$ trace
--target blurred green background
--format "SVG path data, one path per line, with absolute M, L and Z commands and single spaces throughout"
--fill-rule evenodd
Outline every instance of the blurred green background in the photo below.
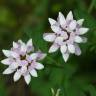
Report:
M 77 19 L 84 18 L 85 20 L 84 26 L 90 28 L 90 30 L 87 34 L 86 37 L 88 38 L 88 42 L 85 44 L 81 44 L 80 46 L 82 50 L 82 55 L 78 57 L 73 55 L 71 55 L 69 61 L 65 64 L 59 51 L 53 54 L 49 54 L 47 55 L 51 58 L 46 57 L 44 61 L 42 62 L 45 66 L 44 70 L 38 72 L 39 76 L 38 78 L 32 78 L 31 82 L 29 86 L 27 86 L 23 79 L 20 80 L 16 83 L 13 82 L 13 74 L 11 75 L 2 75 L 3 70 L 8 66 L 6 66 L 2 64 L 0 64 L 0 96 L 52 96 L 51 93 L 50 89 L 52 88 L 56 89 L 60 88 L 61 90 L 60 96 L 96 96 L 96 0 L 0 0 L 0 50 L 10 48 L 13 41 L 17 41 L 19 39 L 23 39 L 21 40 L 26 41 L 30 38 L 32 38 L 34 43 L 35 47 L 40 49 L 44 52 L 48 52 L 49 47 L 50 47 L 49 43 L 45 42 L 42 37 L 44 32 L 51 32 L 50 26 L 48 22 L 48 18 L 51 17 L 55 19 L 57 18 L 58 14 L 59 10 L 60 11 L 65 15 L 71 10 L 72 10 L 74 14 L 74 18 Z M 2 52 L 0 52 L 0 60 L 4 59 Z

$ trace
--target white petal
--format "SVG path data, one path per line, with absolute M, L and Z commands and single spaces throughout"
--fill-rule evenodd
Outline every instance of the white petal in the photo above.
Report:
M 13 51 L 11 51 L 11 56 L 15 58 L 18 58 L 19 56 L 19 54 Z
M 33 44 L 32 43 L 32 39 L 31 39 L 27 42 L 27 46 L 32 46 Z
M 20 72 L 16 71 L 18 72 L 15 72 L 14 77 L 13 77 L 15 82 L 19 80 L 21 77 L 21 76 Z
M 52 28 L 53 32 L 57 33 L 62 30 L 60 28 L 58 25 L 53 25 L 52 27 L 51 25 L 51 30 Z
M 11 63 L 9 58 L 5 59 L 0 62 L 6 65 L 9 65 Z
M 22 45 L 26 44 L 21 40 L 18 40 L 18 44 L 19 43 Z
M 76 27 L 76 20 L 73 20 L 69 25 L 70 30 L 74 30 Z
M 32 60 L 36 60 L 38 56 L 38 53 L 32 53 L 30 56 L 31 61 Z
M 40 63 L 39 64 L 37 61 L 36 66 L 35 68 L 39 70 L 44 69 L 44 65 Z
M 59 44 L 60 45 L 64 44 L 63 43 L 64 37 L 60 36 L 62 37 L 58 37 L 55 39 L 55 43 Z
M 38 60 L 40 60 L 44 59 L 47 55 L 48 54 L 40 53 L 38 57 Z
M 84 19 L 81 19 L 76 22 L 78 23 L 81 27 L 84 21 Z
M 59 18 L 58 18 L 61 26 L 63 26 L 61 27 L 65 26 L 66 22 L 64 15 L 60 12 L 59 13 Z
M 77 56 L 81 55 L 81 49 L 80 48 L 76 43 L 75 48 L 75 53 Z
M 27 43 L 27 47 L 26 45 L 27 49 L 27 53 L 31 53 L 29 52 L 34 51 L 34 47 L 32 41 L 32 39 L 30 39 Z M 25 51 L 26 51 L 26 50 L 25 49 Z
M 71 44 L 69 44 L 68 47 L 69 52 L 71 53 L 75 53 L 75 46 Z
M 27 47 L 24 43 L 21 47 L 21 50 L 20 51 L 25 53 L 27 51 Z
M 18 48 L 18 44 L 15 42 L 13 42 L 13 48 Z
M 87 28 L 80 28 L 79 30 L 79 34 L 82 35 L 88 32 L 89 29 Z
M 50 18 L 48 19 L 50 24 L 53 25 L 57 23 L 54 19 Z
M 13 70 L 9 68 L 5 69 L 6 70 L 2 73 L 5 74 L 10 74 L 14 72 L 16 70 Z
M 45 33 L 43 36 L 44 40 L 49 42 L 53 42 L 55 40 L 56 36 L 54 33 Z
M 2 50 L 4 54 L 6 57 L 10 57 L 11 53 L 11 51 L 7 50 Z
M 69 58 L 69 53 L 64 53 L 63 55 L 62 53 L 64 61 L 67 62 Z
M 56 52 L 59 48 L 60 47 L 56 44 L 54 44 L 50 47 L 49 52 L 50 53 Z
M 35 69 L 32 69 L 30 72 L 30 74 L 34 77 L 38 77 L 37 72 Z
M 72 11 L 70 11 L 67 16 L 66 19 L 68 21 L 73 20 L 73 16 Z
M 83 41 L 83 40 L 80 36 L 76 36 L 75 38 L 75 42 L 78 43 L 84 42 Z
M 27 84 L 29 84 L 31 80 L 31 78 L 30 74 L 28 74 L 24 76 L 24 78 Z
M 18 63 L 14 62 L 11 64 L 10 64 L 9 68 L 14 69 L 16 69 L 18 67 Z
M 20 70 L 21 74 L 25 74 L 27 71 L 27 66 L 22 66 L 22 68 Z
M 67 47 L 68 46 L 64 45 L 62 47 L 61 45 L 60 51 L 61 49 L 61 53 L 65 53 L 67 51 Z

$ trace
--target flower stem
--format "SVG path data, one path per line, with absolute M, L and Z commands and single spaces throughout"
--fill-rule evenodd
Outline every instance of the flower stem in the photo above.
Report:
M 91 13 L 94 6 L 95 0 L 92 0 L 88 10 L 88 13 Z

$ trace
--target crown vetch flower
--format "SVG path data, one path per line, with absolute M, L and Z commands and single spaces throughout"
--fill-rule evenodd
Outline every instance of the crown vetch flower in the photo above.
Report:
M 23 41 L 19 40 L 17 41 L 19 42 L 13 42 L 13 48 L 12 46 L 11 50 L 3 50 L 4 55 L 7 57 L 7 58 L 1 61 L 2 63 L 9 66 L 3 73 L 4 74 L 10 74 L 14 72 L 15 72 L 14 77 L 14 81 L 18 81 L 22 75 L 23 77 L 24 75 L 24 78 L 27 84 L 29 84 L 31 80 L 31 76 L 35 77 L 39 76 L 37 75 L 37 71 L 35 70 L 40 70 L 44 68 L 44 66 L 40 63 L 37 61 L 44 59 L 46 55 L 47 54 L 45 54 L 40 51 L 34 52 L 34 48 L 32 43 L 32 39 L 30 39 L 27 43 L 26 45 Z
M 49 22 L 51 26 L 51 28 L 54 33 L 44 33 L 43 37 L 45 41 L 51 42 L 53 43 L 49 50 L 49 54 L 50 53 L 56 52 L 60 47 L 60 50 L 62 54 L 63 58 L 65 61 L 66 62 L 68 60 L 70 53 L 73 54 L 80 55 L 81 53 L 81 51 L 78 45 L 80 43 L 85 43 L 87 40 L 87 38 L 81 36 L 84 34 L 87 32 L 88 32 L 89 29 L 84 27 L 82 27 L 82 25 L 84 21 L 84 19 L 77 20 L 77 21 L 73 19 L 73 15 L 71 11 L 70 11 L 67 16 L 66 19 L 60 11 L 59 14 L 59 15 L 56 22 L 54 19 L 50 18 L 49 17 Z

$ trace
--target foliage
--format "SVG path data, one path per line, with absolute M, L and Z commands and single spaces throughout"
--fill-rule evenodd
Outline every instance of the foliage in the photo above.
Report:
M 51 96 L 51 92 L 50 89 L 52 88 L 57 89 L 61 88 L 60 95 L 61 96 L 96 96 L 96 64 L 95 66 L 96 60 L 96 9 L 96 0 L 0 0 L 0 40 L 1 50 L 5 48 L 10 48 L 11 44 L 11 42 L 15 40 L 22 39 L 26 41 L 30 38 L 32 38 L 35 46 L 38 50 L 38 48 L 47 53 L 48 51 L 49 45 L 50 47 L 49 43 L 45 42 L 42 37 L 44 32 L 48 32 L 51 31 L 49 26 L 48 19 L 49 17 L 56 18 L 59 11 L 60 11 L 66 15 L 71 9 L 74 13 L 74 18 L 78 19 L 83 18 L 85 19 L 85 26 L 90 28 L 90 30 L 87 34 L 86 37 L 88 38 L 88 42 L 87 43 L 80 46 L 82 50 L 82 55 L 78 57 L 72 55 L 67 63 L 64 62 L 59 52 L 52 54 L 48 54 L 48 55 L 42 63 L 45 65 L 45 69 L 39 72 L 39 77 L 37 78 L 32 78 L 31 84 L 27 87 L 26 86 L 24 82 L 22 87 L 19 91 L 17 90 L 22 83 L 19 81 L 21 83 L 18 83 L 14 84 L 10 77 L 12 77 L 12 74 L 8 79 L 4 80 L 2 79 L 6 78 L 0 74 L 0 96 L 11 96 L 13 85 L 17 87 L 13 88 L 18 94 L 18 96 L 23 96 L 18 93 L 18 92 L 22 92 L 26 93 L 25 96 L 29 96 L 27 94 L 30 96 Z M 1 70 L 3 71 L 4 67 L 1 63 L 0 71 Z M 2 60 L 4 58 L 1 52 L 0 56 Z M 7 84 L 7 82 L 10 82 L 10 85 Z M 27 88 L 28 90 L 25 89 Z

